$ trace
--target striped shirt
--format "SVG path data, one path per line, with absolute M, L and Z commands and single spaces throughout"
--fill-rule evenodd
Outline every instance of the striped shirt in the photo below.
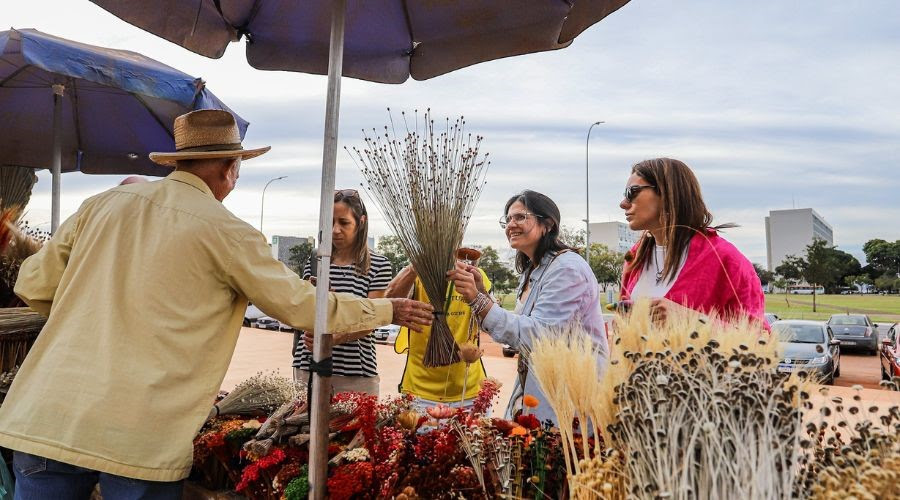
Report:
M 369 273 L 365 276 L 357 274 L 355 265 L 340 266 L 332 264 L 330 268 L 330 287 L 332 291 L 348 293 L 361 297 L 367 297 L 370 292 L 385 290 L 392 278 L 392 270 L 389 259 L 371 252 L 371 263 Z M 374 337 L 370 334 L 357 340 L 333 346 L 332 352 L 333 364 L 333 374 L 342 376 L 377 377 L 377 367 Z M 308 371 L 311 355 L 301 340 L 295 348 L 293 366 Z M 303 271 L 303 278 L 308 279 L 312 274 L 308 262 Z

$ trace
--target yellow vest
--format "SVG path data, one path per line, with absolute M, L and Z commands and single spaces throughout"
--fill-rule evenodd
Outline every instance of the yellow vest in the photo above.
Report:
M 407 352 L 407 359 L 399 390 L 427 400 L 445 402 L 460 401 L 463 389 L 463 381 L 466 376 L 466 365 L 463 361 L 444 367 L 426 368 L 423 361 L 426 346 L 430 337 L 430 327 L 425 327 L 422 332 L 411 332 L 406 328 L 401 329 L 395 342 L 395 352 L 399 354 Z M 476 345 L 480 343 L 480 334 L 477 322 L 472 323 L 471 309 L 465 300 L 454 288 L 447 314 L 448 325 L 457 344 L 463 344 L 469 336 L 471 324 Z M 486 375 L 482 361 L 480 359 L 469 366 L 466 387 L 465 399 L 474 398 L 480 390 L 480 384 Z M 420 280 L 416 278 L 414 300 L 429 302 L 428 297 Z M 486 289 L 490 291 L 491 283 L 486 274 L 481 270 Z

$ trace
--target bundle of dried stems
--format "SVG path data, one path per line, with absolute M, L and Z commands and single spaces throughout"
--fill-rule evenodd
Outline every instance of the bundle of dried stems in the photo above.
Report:
M 233 414 L 253 415 L 260 414 L 266 415 L 295 398 L 298 392 L 298 386 L 290 379 L 272 374 L 266 374 L 262 372 L 258 373 L 239 384 L 210 410 L 209 419 L 218 415 Z
M 777 343 L 768 341 L 768 335 L 748 323 L 733 325 L 714 320 L 704 323 L 693 312 L 658 325 L 651 320 L 648 303 L 636 303 L 629 317 L 617 318 L 610 366 L 596 377 L 585 377 L 593 354 L 586 334 L 546 335 L 534 340 L 532 368 L 557 415 L 569 464 L 570 491 L 579 498 L 606 498 L 622 496 L 673 498 L 791 498 L 797 475 L 803 410 L 811 407 L 809 391 L 811 384 L 797 375 L 781 375 L 776 372 Z M 582 423 L 581 434 L 585 435 L 585 422 L 590 421 L 590 430 L 601 432 L 604 440 L 595 440 L 594 459 L 577 462 L 578 453 L 588 458 L 588 449 L 574 450 L 572 416 Z M 612 452 L 600 448 L 602 443 L 620 452 L 624 463 L 607 459 Z
M 353 147 L 353 156 L 365 179 L 367 189 L 378 204 L 399 239 L 404 251 L 415 269 L 435 310 L 435 316 L 423 363 L 428 367 L 445 366 L 459 361 L 458 348 L 447 325 L 445 313 L 449 295 L 446 272 L 455 265 L 455 251 L 460 245 L 467 225 L 484 185 L 484 176 L 488 167 L 487 154 L 478 155 L 482 138 L 466 132 L 463 117 L 451 123 L 448 119 L 436 128 L 428 110 L 420 123 L 417 111 L 413 123 L 408 122 L 405 113 L 401 113 L 405 130 L 399 138 L 393 123 L 380 134 L 373 128 L 371 136 L 364 132 L 366 145 L 362 151 Z

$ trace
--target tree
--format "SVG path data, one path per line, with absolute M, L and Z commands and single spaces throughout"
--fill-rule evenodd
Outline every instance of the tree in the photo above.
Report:
M 376 246 L 376 251 L 388 259 L 391 265 L 393 275 L 395 275 L 410 263 L 400 243 L 399 237 L 392 235 L 381 237 Z
M 586 233 L 584 229 L 577 230 L 561 225 L 559 237 L 563 243 L 577 250 L 578 252 L 583 253 L 585 246 L 585 237 Z
M 863 247 L 867 262 L 882 274 L 890 272 L 893 273 L 900 271 L 900 240 L 891 243 L 881 239 L 873 239 L 866 242 Z
M 622 275 L 625 254 L 611 250 L 605 245 L 597 243 L 591 243 L 590 266 L 598 283 L 600 283 L 604 292 L 607 290 L 608 286 L 619 283 Z
M 835 247 L 831 249 L 833 255 L 835 268 L 837 276 L 832 285 L 838 286 L 846 282 L 846 277 L 857 277 L 862 271 L 862 267 L 859 262 L 854 256 Z
M 314 254 L 314 249 L 312 243 L 305 241 L 297 245 L 292 246 L 289 250 L 289 255 L 287 263 L 288 267 L 299 275 L 302 275 L 303 268 Z
M 829 286 L 836 281 L 839 276 L 839 271 L 837 268 L 837 258 L 834 252 L 834 247 L 829 247 L 827 243 L 823 240 L 818 238 L 814 238 L 813 242 L 806 247 L 807 255 L 801 270 L 802 276 L 809 284 L 813 286 L 813 312 L 816 312 L 816 288 L 818 285 Z
M 767 270 L 760 265 L 753 262 L 753 266 L 760 281 L 763 286 L 767 285 L 774 280 L 775 276 L 773 272 Z
M 779 275 L 789 282 L 795 283 L 802 279 L 802 268 L 805 263 L 801 258 L 794 255 L 788 255 L 783 260 L 781 264 L 775 268 L 775 273 Z
M 494 293 L 498 298 L 502 300 L 502 296 L 514 290 L 517 285 L 517 281 L 515 273 L 507 266 L 502 262 L 497 251 L 490 246 L 486 246 L 482 251 L 482 255 L 478 265 L 485 273 L 491 281 Z
M 894 289 L 900 288 L 900 280 L 892 274 L 886 274 L 874 280 L 874 284 L 877 290 L 882 291 L 889 292 Z

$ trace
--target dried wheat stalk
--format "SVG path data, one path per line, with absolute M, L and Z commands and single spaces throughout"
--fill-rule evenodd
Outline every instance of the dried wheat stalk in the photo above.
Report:
M 479 149 L 482 138 L 465 132 L 465 122 L 462 117 L 451 123 L 448 119 L 436 128 L 428 110 L 420 124 L 417 112 L 412 124 L 408 123 L 405 113 L 401 113 L 406 131 L 398 137 L 391 116 L 391 125 L 381 135 L 373 129 L 371 136 L 364 131 L 366 145 L 361 151 L 355 147 L 351 155 L 365 178 L 367 189 L 377 203 L 399 239 L 406 254 L 416 271 L 435 310 L 435 316 L 423 363 L 428 367 L 445 366 L 459 361 L 459 352 L 446 321 L 445 311 L 448 286 L 445 273 L 455 265 L 455 251 L 461 244 L 465 230 L 484 185 L 484 176 L 488 167 L 487 154 L 479 157 Z

